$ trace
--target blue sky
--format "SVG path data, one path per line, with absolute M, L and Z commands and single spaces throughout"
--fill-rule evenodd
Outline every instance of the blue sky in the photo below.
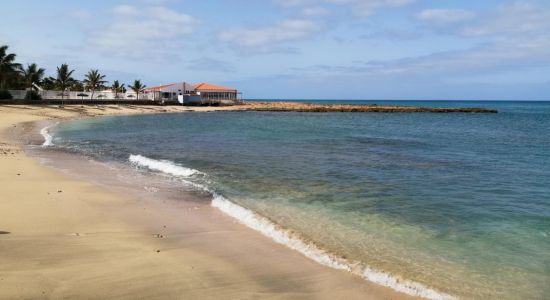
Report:
M 98 68 L 111 81 L 117 79 L 127 83 L 139 78 L 149 86 L 185 80 L 192 83 L 206 81 L 235 87 L 243 91 L 245 98 L 386 99 L 473 99 L 514 100 L 519 99 L 550 100 L 550 1 L 530 0 L 523 1 L 471 0 L 240 0 L 153 0 L 123 1 L 3 0 L 0 24 L 0 44 L 8 44 L 21 63 L 35 62 L 52 74 L 60 63 L 69 63 L 79 78 L 91 68 Z

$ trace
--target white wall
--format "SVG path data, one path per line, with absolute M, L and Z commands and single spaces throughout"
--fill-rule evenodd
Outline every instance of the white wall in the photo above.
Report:
M 61 95 L 61 91 L 39 91 L 38 93 L 41 95 L 42 99 L 48 100 L 61 99 L 74 99 L 91 100 L 92 92 L 80 92 L 74 91 L 64 92 L 65 96 L 64 97 Z M 115 100 L 115 93 L 111 92 L 98 92 L 96 91 L 93 96 L 95 100 Z M 126 93 L 118 93 L 118 100 L 136 100 L 136 92 L 128 92 Z M 27 91 L 25 90 L 8 90 L 12 95 L 14 99 L 24 99 Z M 139 98 L 141 100 L 153 100 L 153 95 L 151 94 L 140 93 Z M 78 96 L 78 94 L 85 94 L 88 96 Z

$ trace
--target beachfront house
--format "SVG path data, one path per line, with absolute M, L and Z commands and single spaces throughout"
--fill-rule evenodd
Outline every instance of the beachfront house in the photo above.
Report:
M 175 83 L 162 85 L 148 88 L 144 89 L 144 93 L 149 97 L 146 98 L 163 103 L 176 102 L 176 101 L 182 104 L 189 101 L 188 97 L 191 97 L 194 93 L 194 88 L 191 84 L 184 82 Z
M 185 82 L 169 84 L 146 88 L 144 92 L 149 99 L 165 103 L 173 102 L 177 101 L 182 104 L 231 104 L 240 101 L 239 97 L 240 93 L 235 89 L 221 86 L 209 83 L 200 83 L 191 85 Z
M 198 83 L 193 85 L 195 93 L 201 97 L 201 99 L 204 103 L 208 103 L 217 102 L 222 103 L 227 101 L 232 102 L 236 102 L 241 101 L 240 98 L 241 93 L 238 92 L 237 89 L 229 88 L 209 83 Z

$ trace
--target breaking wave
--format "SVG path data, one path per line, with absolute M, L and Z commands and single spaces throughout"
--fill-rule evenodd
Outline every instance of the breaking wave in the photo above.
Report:
M 40 134 L 44 137 L 44 141 L 42 145 L 42 147 L 46 147 L 53 146 L 53 136 L 49 133 L 49 129 L 57 125 L 58 124 L 53 124 L 55 125 L 50 125 L 45 127 L 40 130 Z
M 297 234 L 285 229 L 268 219 L 227 199 L 211 190 L 206 186 L 188 180 L 182 179 L 184 183 L 189 184 L 198 189 L 211 193 L 213 197 L 211 205 L 244 225 L 261 233 L 274 241 L 298 252 L 310 259 L 322 265 L 336 269 L 347 271 L 364 279 L 409 295 L 433 299 L 455 299 L 455 297 L 429 288 L 422 284 L 406 280 L 390 274 L 373 269 L 358 262 L 347 260 L 322 249 L 313 243 L 306 242 Z M 167 160 L 155 160 L 139 155 L 130 155 L 129 160 L 134 164 L 179 177 L 188 177 L 198 174 L 205 174 L 197 170 L 188 168 Z
M 306 243 L 296 234 L 282 228 L 268 219 L 253 212 L 228 200 L 222 196 L 215 194 L 211 205 L 237 220 L 242 224 L 261 233 L 276 242 L 299 252 L 308 258 L 322 265 L 341 270 L 347 271 L 364 279 L 393 289 L 397 291 L 411 295 L 432 299 L 455 299 L 455 297 L 429 288 L 419 283 L 401 279 L 390 274 L 373 269 L 358 262 L 354 262 L 341 258 L 326 251 L 311 243 Z
M 197 170 L 189 168 L 184 167 L 167 160 L 158 160 L 152 159 L 139 155 L 130 155 L 129 159 L 131 163 L 148 168 L 155 171 L 159 171 L 167 174 L 176 176 L 189 177 L 193 175 L 203 174 Z

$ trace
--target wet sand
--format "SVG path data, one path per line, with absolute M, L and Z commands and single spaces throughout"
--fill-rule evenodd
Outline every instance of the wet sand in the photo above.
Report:
M 171 190 L 165 193 L 160 183 L 147 177 L 147 186 L 138 187 L 134 183 L 144 178 L 122 178 L 118 169 L 73 155 L 53 153 L 38 157 L 39 153 L 28 150 L 30 156 L 25 153 L 23 144 L 40 144 L 40 137 L 35 126 L 21 125 L 25 122 L 39 122 L 37 126 L 66 119 L 119 114 L 176 112 L 191 110 L 222 110 L 227 108 L 146 107 L 121 107 L 117 106 L 95 107 L 68 106 L 62 107 L 0 106 L 0 299 L 74 298 L 109 298 L 270 299 L 405 299 L 412 298 L 345 272 L 324 267 L 240 224 L 212 207 L 203 196 L 185 191 Z

